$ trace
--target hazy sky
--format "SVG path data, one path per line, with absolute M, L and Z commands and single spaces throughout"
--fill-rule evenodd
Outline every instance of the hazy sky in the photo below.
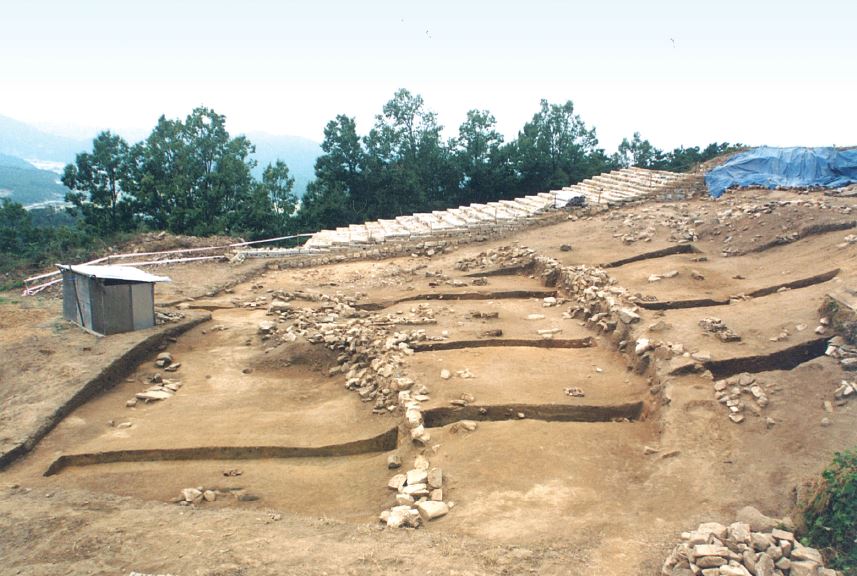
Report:
M 570 99 L 587 124 L 596 126 L 602 145 L 611 151 L 621 139 L 637 130 L 659 147 L 705 144 L 713 140 L 778 145 L 857 145 L 857 1 L 847 0 L 790 1 L 722 0 L 718 2 L 628 0 L 469 2 L 465 0 L 420 2 L 366 0 L 349 2 L 248 0 L 2 0 L 0 7 L 0 113 L 31 123 L 149 131 L 159 115 L 184 116 L 196 105 L 206 105 L 227 116 L 230 132 L 255 131 L 300 135 L 320 141 L 325 123 L 341 112 L 357 118 L 359 130 L 364 133 L 396 89 L 402 87 L 422 95 L 452 136 L 470 108 L 488 108 L 496 117 L 501 131 L 511 138 L 536 110 L 541 97 L 557 103 Z

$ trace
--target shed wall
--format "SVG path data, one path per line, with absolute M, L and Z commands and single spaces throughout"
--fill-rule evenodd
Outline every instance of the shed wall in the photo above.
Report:
M 63 317 L 99 334 L 106 335 L 148 328 L 155 325 L 154 304 L 154 284 L 147 282 L 131 282 L 93 278 L 63 269 Z

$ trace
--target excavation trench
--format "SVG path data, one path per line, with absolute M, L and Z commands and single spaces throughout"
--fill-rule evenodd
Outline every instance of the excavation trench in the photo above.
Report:
M 746 294 L 746 296 L 757 298 L 766 296 L 776 293 L 782 289 L 798 289 L 808 287 L 829 281 L 838 275 L 840 269 L 833 270 L 809 277 L 775 285 L 758 289 Z M 730 305 L 732 299 L 727 297 L 719 299 L 707 298 L 703 299 L 673 300 L 657 302 L 641 301 L 637 303 L 640 307 L 650 310 L 671 310 L 688 308 Z
M 857 226 L 857 221 L 848 221 L 846 222 L 840 222 L 817 224 L 804 227 L 799 230 L 796 239 L 789 241 L 785 241 L 781 239 L 775 239 L 738 254 L 739 255 L 762 252 L 775 247 L 792 243 L 809 236 L 821 234 L 829 232 L 848 230 Z
M 405 302 L 427 300 L 484 300 L 538 298 L 554 297 L 558 294 L 556 290 L 513 290 L 509 291 L 479 292 L 441 293 L 429 293 L 413 295 L 387 302 L 381 302 L 356 304 L 354 308 L 370 311 L 381 310 L 394 305 Z
M 704 369 L 710 370 L 715 379 L 726 378 L 741 373 L 755 373 L 779 370 L 790 370 L 804 363 L 824 355 L 828 345 L 828 338 L 820 338 L 768 354 L 704 362 Z
M 482 277 L 503 276 L 526 275 L 532 272 L 535 265 L 534 261 L 529 263 L 478 272 L 466 274 L 465 277 Z
M 470 405 L 463 407 L 441 407 L 427 410 L 422 413 L 425 427 L 430 428 L 440 427 L 463 420 L 486 421 L 500 421 L 524 419 L 557 422 L 606 422 L 627 420 L 634 421 L 641 419 L 644 403 L 637 402 L 610 406 L 565 405 L 553 404 L 536 405 L 528 404 L 509 404 L 485 406 Z
M 595 343 L 592 337 L 577 339 L 493 339 L 448 341 L 417 343 L 410 345 L 414 352 L 425 352 L 487 347 L 522 347 L 545 348 L 584 348 L 593 347 Z
M 613 268 L 639 261 L 664 257 L 677 254 L 697 253 L 701 252 L 696 247 L 690 244 L 680 244 L 663 249 L 644 253 L 607 263 L 602 265 L 603 268 Z
M 345 443 L 318 447 L 264 446 L 234 447 L 200 447 L 126 450 L 64 455 L 55 460 L 43 476 L 51 476 L 70 466 L 83 466 L 112 463 L 131 462 L 188 461 L 207 460 L 248 460 L 348 456 L 389 451 L 397 448 L 398 436 L 397 426 L 375 437 Z

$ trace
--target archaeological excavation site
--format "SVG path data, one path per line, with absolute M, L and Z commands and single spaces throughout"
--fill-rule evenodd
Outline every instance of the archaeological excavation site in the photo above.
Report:
M 717 576 L 835 576 L 825 551 L 806 544 L 800 509 L 834 454 L 857 446 L 857 223 L 852 188 L 733 188 L 712 199 L 702 175 L 628 168 L 538 195 L 319 231 L 298 248 L 226 246 L 208 260 L 175 262 L 187 247 L 151 233 L 132 252 L 101 263 L 105 269 L 147 260 L 151 278 L 111 276 L 96 264 L 30 282 L 27 294 L 0 306 L 0 574 L 162 574 L 189 575 L 308 574 L 501 574 Z M 120 312 L 113 290 L 131 311 L 127 328 L 104 337 L 95 318 Z M 136 282 L 152 282 L 154 304 L 137 301 Z M 154 305 L 154 327 L 139 319 Z M 71 284 L 71 271 L 89 281 Z

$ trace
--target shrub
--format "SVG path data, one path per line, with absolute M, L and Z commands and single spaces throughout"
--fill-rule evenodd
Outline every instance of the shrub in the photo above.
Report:
M 842 570 L 848 576 L 857 576 L 857 449 L 836 454 L 832 463 L 822 474 L 821 478 L 812 489 L 808 500 L 803 507 L 803 518 L 806 528 L 806 544 L 823 550 L 829 561 L 830 566 Z

